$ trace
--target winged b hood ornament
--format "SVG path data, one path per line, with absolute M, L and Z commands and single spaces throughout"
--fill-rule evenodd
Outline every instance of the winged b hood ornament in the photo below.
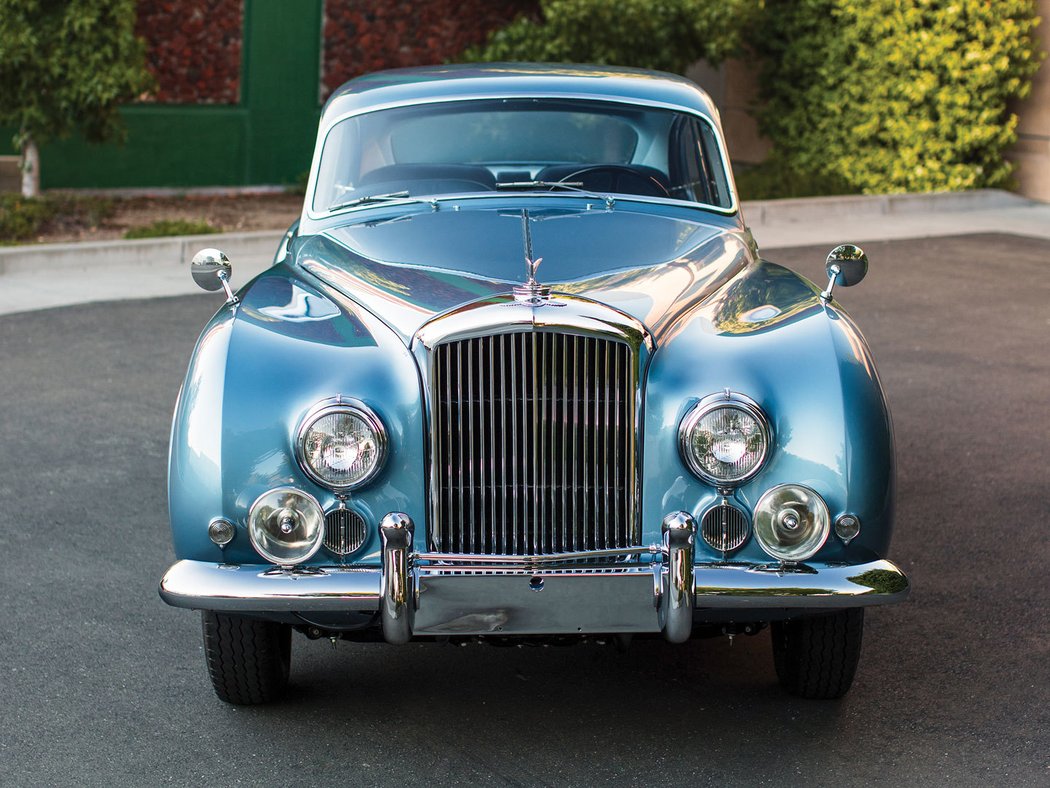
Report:
M 522 227 L 527 277 L 525 283 L 514 287 L 513 292 L 516 301 L 534 306 L 552 305 L 561 306 L 550 301 L 551 290 L 550 286 L 541 285 L 536 278 L 536 273 L 543 259 L 534 257 L 531 232 L 530 219 L 528 209 L 522 209 Z

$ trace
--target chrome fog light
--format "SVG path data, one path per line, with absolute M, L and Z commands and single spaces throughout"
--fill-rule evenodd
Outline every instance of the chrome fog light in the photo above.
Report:
M 319 504 L 312 496 L 290 487 L 282 487 L 267 491 L 253 503 L 249 513 L 249 536 L 254 547 L 261 556 L 272 563 L 284 565 L 300 563 L 310 558 L 321 546 L 324 533 L 324 514 Z
M 688 467 L 698 476 L 714 486 L 721 487 L 740 484 L 758 473 L 766 459 L 771 442 L 771 432 L 768 420 L 757 404 L 750 398 L 728 391 L 704 398 L 686 414 L 679 427 L 679 441 L 681 454 Z
M 365 404 L 355 401 L 325 401 L 311 410 L 304 419 L 300 428 L 296 447 L 301 466 L 312 479 L 322 485 L 336 491 L 350 490 L 365 484 L 380 470 L 386 451 L 386 434 L 380 419 Z
M 755 536 L 764 550 L 775 558 L 786 561 L 802 561 L 811 557 L 824 545 L 830 530 L 830 516 L 826 503 L 815 491 L 802 485 L 786 484 L 769 489 L 759 500 L 754 511 L 754 526 Z

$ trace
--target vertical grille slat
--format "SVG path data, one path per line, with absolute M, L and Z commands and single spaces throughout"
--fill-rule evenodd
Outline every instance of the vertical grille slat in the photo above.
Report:
M 434 514 L 429 537 L 435 551 L 489 554 L 551 554 L 637 545 L 634 453 L 636 362 L 632 348 L 622 341 L 549 331 L 518 331 L 437 344 L 432 371 L 433 418 Z

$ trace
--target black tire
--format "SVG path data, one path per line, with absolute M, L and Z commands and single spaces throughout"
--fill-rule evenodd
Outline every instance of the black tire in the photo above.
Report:
M 287 686 L 290 668 L 291 648 L 291 626 L 214 612 L 202 612 L 204 646 L 209 674 L 216 694 L 224 702 L 240 705 L 252 705 L 266 703 L 278 698 Z
M 815 616 L 771 623 L 774 663 L 780 684 L 792 694 L 809 699 L 835 699 L 843 697 L 851 687 L 859 659 L 862 644 L 864 608 L 855 608 Z

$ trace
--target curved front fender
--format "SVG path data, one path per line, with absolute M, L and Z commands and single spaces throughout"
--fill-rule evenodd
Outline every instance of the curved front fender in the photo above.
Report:
M 643 514 L 647 536 L 654 537 L 664 514 L 683 509 L 697 518 L 720 498 L 717 491 L 693 475 L 682 461 L 677 442 L 678 426 L 685 413 L 703 396 L 728 389 L 748 395 L 759 403 L 771 421 L 774 444 L 764 470 L 737 490 L 736 499 L 750 512 L 763 492 L 780 483 L 802 483 L 815 489 L 827 502 L 833 519 L 846 511 L 861 517 L 861 535 L 846 547 L 832 535 L 818 555 L 824 560 L 860 561 L 887 553 L 893 521 L 894 458 L 891 422 L 882 389 L 869 348 L 852 320 L 838 307 L 821 303 L 813 286 L 785 268 L 763 262 L 755 265 L 665 332 L 652 359 L 647 377 L 644 443 Z M 735 557 L 745 560 L 769 560 L 753 538 Z M 700 549 L 718 555 L 698 539 Z
M 354 562 L 379 563 L 378 521 L 388 511 L 402 511 L 424 523 L 424 442 L 418 369 L 406 346 L 383 323 L 338 294 L 280 264 L 261 275 L 242 292 L 242 303 L 233 308 L 223 307 L 205 329 L 194 352 L 177 405 L 173 424 L 169 471 L 170 516 L 176 555 L 180 558 L 236 562 L 257 560 L 246 531 L 248 508 L 264 491 L 280 485 L 294 485 L 314 495 L 326 511 L 337 503 L 333 494 L 309 480 L 296 462 L 294 446 L 301 418 L 319 401 L 339 395 L 360 399 L 377 413 L 389 433 L 389 449 L 383 469 L 369 485 L 352 493 L 349 504 L 365 517 L 369 535 L 365 547 L 354 555 Z M 207 524 L 215 517 L 226 517 L 238 527 L 232 544 L 220 551 L 207 537 Z

